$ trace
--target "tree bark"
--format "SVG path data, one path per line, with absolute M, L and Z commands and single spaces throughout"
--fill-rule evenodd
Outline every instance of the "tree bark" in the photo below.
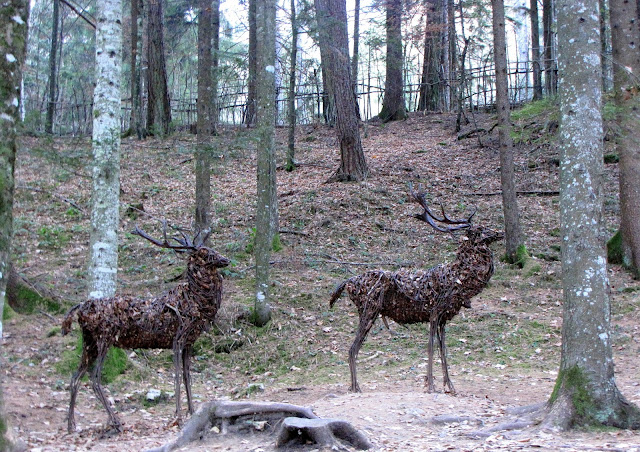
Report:
M 53 125 L 56 101 L 57 75 L 58 34 L 59 24 L 59 10 L 60 0 L 53 0 L 52 27 L 51 42 L 49 58 L 49 70 L 48 93 L 48 101 L 45 125 L 45 133 L 49 134 L 53 134 Z
M 440 90 L 439 70 L 440 62 L 440 35 L 442 27 L 441 20 L 441 16 L 438 11 L 438 0 L 425 0 L 424 5 L 426 18 L 423 62 L 418 107 L 418 111 L 435 111 L 439 110 Z
M 321 58 L 330 92 L 335 101 L 337 122 L 336 132 L 340 144 L 341 160 L 340 166 L 331 180 L 344 181 L 360 181 L 368 177 L 368 170 L 361 142 L 356 111 L 355 99 L 353 95 L 349 60 L 346 7 L 345 0 L 315 0 L 316 14 L 318 24 Z
M 607 35 L 608 27 L 608 11 L 607 0 L 599 0 L 600 33 L 601 49 L 601 54 L 602 72 L 601 76 L 602 80 L 602 87 L 603 93 L 609 89 L 612 69 L 610 59 L 606 57 L 609 49 L 609 40 Z
M 256 86 L 257 80 L 256 76 L 257 70 L 257 59 L 256 48 L 257 44 L 256 25 L 256 2 L 260 0 L 248 0 L 249 8 L 248 13 L 249 35 L 248 62 L 248 75 L 247 90 L 248 88 L 245 121 L 245 125 L 250 126 L 255 125 L 256 119 Z
M 442 0 L 442 8 L 441 12 L 442 16 L 441 55 L 441 59 L 440 63 L 441 69 L 441 75 L 440 79 L 441 85 L 441 107 L 443 111 L 450 111 L 450 68 L 451 64 L 450 31 L 449 14 L 448 15 L 449 3 L 454 0 Z
M 620 230 L 622 241 L 622 253 L 623 265 L 630 269 L 636 278 L 640 277 L 640 187 L 639 183 L 640 179 L 640 96 L 638 92 L 640 69 L 640 53 L 637 48 L 640 41 L 640 31 L 637 25 L 637 3 L 626 0 L 610 0 L 614 80 L 614 85 L 618 130 L 616 141 L 620 174 L 619 178 L 621 215 Z
M 257 198 L 255 248 L 256 274 L 256 282 L 254 323 L 259 326 L 265 325 L 270 319 L 270 296 L 269 292 L 270 256 L 278 228 L 275 152 L 275 76 L 276 41 L 276 0 L 261 0 L 256 5 L 257 69 L 256 97 L 257 115 L 256 130 L 258 139 L 257 154 Z
M 147 4 L 148 30 L 148 52 L 147 59 L 148 63 L 147 76 L 147 133 L 164 136 L 169 134 L 171 119 L 170 101 L 168 92 L 166 68 L 164 50 L 164 20 L 162 0 L 149 0 Z
M 357 86 L 358 80 L 359 49 L 360 33 L 360 0 L 355 0 L 354 11 L 354 21 L 353 44 L 352 67 L 352 80 L 354 88 L 354 93 L 357 100 L 358 94 L 358 90 Z
M 93 176 L 89 276 L 89 298 L 112 297 L 115 293 L 116 285 L 118 254 L 119 199 L 120 183 L 119 179 L 120 127 L 121 104 L 120 87 L 122 38 L 122 21 L 121 0 L 103 0 L 97 4 L 96 53 L 96 86 L 94 91 L 92 148 L 93 154 Z
M 402 20 L 402 0 L 386 0 L 386 72 L 383 102 L 382 108 L 378 116 L 383 122 L 406 119 L 407 115 L 407 111 L 404 98 L 402 40 L 401 26 Z
M 209 227 L 210 215 L 210 155 L 211 137 L 213 133 L 212 102 L 213 89 L 212 74 L 212 0 L 199 0 L 198 33 L 198 87 L 197 110 L 197 148 L 195 158 L 195 195 L 196 199 L 195 206 L 195 223 L 197 230 L 202 231 Z
M 533 88 L 533 101 L 542 99 L 543 94 L 542 91 L 542 74 L 540 60 L 539 20 L 538 0 L 530 0 L 531 35 L 532 49 Z
M 558 61 L 561 84 L 559 92 L 561 117 L 560 138 L 561 163 L 560 168 L 560 215 L 562 242 L 562 270 L 563 304 L 562 351 L 560 369 L 554 390 L 549 401 L 549 413 L 542 425 L 563 429 L 588 425 L 604 425 L 622 428 L 640 428 L 640 411 L 624 399 L 615 384 L 611 337 L 611 308 L 609 296 L 609 285 L 604 247 L 603 192 L 602 176 L 603 172 L 602 148 L 603 132 L 601 112 L 601 74 L 598 0 L 558 0 Z
M 509 262 L 513 263 L 517 260 L 518 248 L 523 245 L 518 207 L 516 198 L 515 175 L 513 156 L 513 141 L 511 135 L 510 110 L 508 82 L 506 48 L 504 2 L 503 0 L 492 0 L 494 51 L 496 79 L 496 104 L 498 116 L 501 182 L 505 230 L 506 257 Z
M 296 73 L 298 42 L 298 36 L 299 32 L 296 15 L 296 0 L 291 0 L 290 6 L 291 12 L 292 37 L 290 58 L 291 62 L 289 77 L 288 108 L 288 120 L 289 124 L 288 137 L 288 146 L 286 167 L 287 171 L 293 171 L 295 168 L 295 140 L 296 118 Z
M 131 88 L 131 105 L 130 126 L 131 132 L 135 131 L 138 139 L 142 139 L 142 133 L 140 121 L 140 79 L 139 68 L 137 67 L 138 49 L 138 29 L 139 7 L 139 0 L 131 0 L 131 46 L 130 50 L 131 54 L 130 80 Z

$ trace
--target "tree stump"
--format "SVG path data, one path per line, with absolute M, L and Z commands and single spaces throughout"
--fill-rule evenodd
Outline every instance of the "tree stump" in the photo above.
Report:
M 343 442 L 359 450 L 365 450 L 369 449 L 373 446 L 364 435 L 356 430 L 353 426 L 344 420 L 334 419 L 308 419 L 293 417 L 287 417 L 283 422 L 276 440 L 276 448 L 311 444 L 322 446 L 328 446 L 339 450 Z
M 194 441 L 203 439 L 212 432 L 216 434 L 246 434 L 263 433 L 277 436 L 275 447 L 289 447 L 311 443 L 321 446 L 328 446 L 340 449 L 344 443 L 361 450 L 370 448 L 371 444 L 365 437 L 346 421 L 333 419 L 319 419 L 310 408 L 285 403 L 246 401 L 213 401 L 202 404 L 184 427 L 179 437 L 166 445 L 151 449 L 146 452 L 169 452 L 182 447 Z

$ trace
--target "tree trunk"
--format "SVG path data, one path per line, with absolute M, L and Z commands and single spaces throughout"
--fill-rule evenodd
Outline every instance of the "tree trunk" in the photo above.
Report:
M 440 35 L 442 26 L 441 21 L 441 16 L 438 9 L 439 0 L 424 0 L 425 12 L 426 18 L 423 62 L 418 107 L 418 111 L 437 111 L 439 107 L 440 93 L 439 66 L 440 68 Z
M 256 86 L 257 80 L 256 76 L 257 70 L 257 60 L 256 47 L 257 43 L 256 28 L 256 3 L 260 0 L 248 0 L 249 7 L 248 12 L 249 36 L 248 61 L 247 103 L 246 108 L 245 123 L 248 127 L 254 125 L 256 121 Z
M 164 21 L 162 0 L 149 0 L 147 4 L 148 30 L 149 34 L 148 41 L 147 97 L 148 101 L 147 110 L 147 131 L 151 134 L 164 136 L 169 134 L 170 130 L 171 116 L 170 103 L 168 91 L 164 47 Z
M 291 19 L 292 33 L 291 52 L 290 56 L 291 64 L 289 76 L 288 111 L 288 120 L 289 124 L 288 139 L 288 146 L 286 168 L 287 171 L 293 171 L 295 168 L 295 139 L 296 117 L 296 72 L 298 41 L 298 26 L 296 16 L 296 0 L 291 0 L 290 6 L 291 10 Z
M 532 49 L 533 88 L 533 101 L 542 99 L 542 74 L 540 60 L 539 24 L 538 0 L 530 0 L 531 35 Z
M 454 0 L 442 0 L 442 6 L 441 13 L 442 17 L 441 52 L 441 61 L 440 59 L 441 75 L 440 79 L 441 85 L 441 107 L 443 111 L 450 111 L 450 63 L 451 59 L 450 46 L 450 28 L 448 10 L 448 3 Z
M 557 80 L 555 54 L 555 43 L 553 29 L 553 17 L 555 0 L 543 0 L 543 33 L 544 49 L 545 71 L 545 86 L 548 97 L 556 94 L 557 88 Z
M 120 86 L 122 39 L 122 21 L 121 0 L 102 0 L 98 5 L 96 13 L 96 86 L 94 90 L 92 152 L 93 150 L 93 178 L 90 247 L 89 280 L 89 298 L 93 299 L 114 296 L 116 289 L 118 253 L 119 197 L 120 185 L 119 176 L 120 126 L 121 107 Z
M 211 138 L 213 131 L 212 104 L 213 85 L 212 80 L 212 0 L 199 0 L 198 33 L 198 87 L 197 110 L 197 148 L 195 158 L 195 195 L 196 199 L 195 214 L 195 223 L 197 230 L 202 231 L 209 227 L 210 203 L 210 154 Z
M 501 181 L 505 230 L 506 255 L 508 262 L 513 263 L 517 260 L 518 248 L 523 245 L 516 194 L 515 181 L 515 174 L 513 158 L 513 141 L 511 135 L 510 110 L 508 82 L 506 48 L 504 2 L 503 0 L 492 0 L 495 69 L 496 75 L 496 104 L 498 115 L 498 121 Z
M 639 183 L 640 179 L 640 95 L 638 91 L 638 76 L 640 72 L 640 53 L 637 48 L 640 41 L 640 31 L 637 25 L 637 3 L 623 0 L 610 0 L 614 80 L 614 87 L 618 128 L 618 134 L 616 142 L 619 161 L 620 177 L 619 175 L 621 219 L 620 228 L 622 242 L 622 254 L 623 264 L 630 269 L 636 278 L 640 278 L 640 187 Z
M 602 147 L 603 131 L 601 112 L 601 76 L 598 0 L 558 0 L 558 61 L 561 83 L 559 92 L 561 117 L 560 138 L 561 163 L 560 168 L 560 215 L 562 242 L 563 336 L 561 363 L 556 385 L 549 401 L 549 413 L 542 425 L 563 429 L 588 425 L 604 425 L 622 428 L 640 428 L 640 414 L 636 407 L 628 403 L 619 392 L 615 382 L 611 338 L 609 286 L 604 248 L 603 193 L 602 179 L 603 171 Z
M 402 18 L 402 0 L 386 0 L 386 35 L 387 39 L 386 46 L 386 72 L 383 102 L 382 108 L 378 116 L 383 122 L 406 119 L 407 115 L 407 111 L 404 98 L 403 73 L 402 38 L 401 28 Z
M 56 101 L 57 75 L 58 34 L 59 24 L 59 10 L 60 0 L 53 0 L 52 27 L 51 42 L 49 58 L 48 103 L 45 124 L 45 133 L 49 134 L 53 134 L 53 125 Z
M 131 91 L 131 105 L 130 126 L 131 132 L 135 131 L 138 139 L 142 139 L 142 133 L 140 121 L 140 77 L 139 70 L 137 66 L 138 48 L 138 29 L 139 7 L 139 0 L 131 0 L 131 46 L 130 50 L 131 54 L 131 71 L 130 75 Z
M 607 35 L 608 27 L 608 13 L 607 0 L 599 0 L 600 24 L 600 31 L 602 72 L 601 76 L 602 80 L 602 88 L 603 92 L 607 92 L 610 86 L 611 72 L 612 71 L 610 59 L 607 57 L 609 48 L 609 40 Z
M 362 181 L 368 176 L 368 170 L 361 142 L 355 104 L 352 87 L 349 59 L 348 44 L 346 7 L 345 0 L 315 0 L 322 63 L 331 95 L 335 101 L 337 122 L 336 130 L 341 152 L 341 165 L 331 180 L 346 181 Z
M 220 31 L 220 0 L 212 0 L 212 45 L 213 49 L 212 60 L 212 87 L 211 91 L 212 95 L 211 103 L 212 135 L 218 135 L 219 117 L 219 101 L 218 97 L 219 77 Z
M 354 88 L 354 93 L 356 97 L 356 101 L 357 103 L 358 91 L 357 85 L 358 83 L 358 72 L 359 56 L 360 26 L 360 0 L 355 0 L 354 13 L 354 23 L 353 44 L 352 67 L 352 80 Z
M 256 107 L 257 120 L 256 124 L 258 140 L 257 153 L 257 198 L 255 248 L 256 274 L 256 289 L 254 323 L 259 326 L 265 325 L 270 319 L 269 271 L 271 253 L 278 228 L 275 155 L 275 106 L 276 0 L 262 0 L 257 2 L 256 13 L 257 60 Z

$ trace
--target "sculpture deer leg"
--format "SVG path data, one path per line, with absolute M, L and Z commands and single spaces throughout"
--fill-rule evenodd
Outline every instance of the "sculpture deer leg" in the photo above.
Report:
M 122 425 L 111 405 L 105 395 L 103 391 L 101 383 L 102 369 L 106 356 L 110 346 L 108 343 L 101 343 L 97 345 L 97 356 L 94 367 L 91 372 L 90 377 L 92 384 L 92 389 L 108 413 L 109 423 L 116 431 L 121 432 L 122 430 Z
M 440 322 L 438 326 L 438 330 L 437 332 L 442 365 L 443 379 L 444 391 L 453 394 L 457 393 L 456 392 L 452 382 L 449 377 L 448 370 L 446 347 L 446 341 L 445 332 L 446 322 Z
M 190 362 L 192 351 L 192 346 L 188 346 L 183 349 L 182 355 L 182 363 L 183 379 L 187 398 L 188 410 L 189 414 L 193 414 L 192 394 L 191 389 Z
M 83 341 L 82 355 L 80 361 L 79 367 L 72 377 L 70 385 L 70 390 L 71 394 L 68 415 L 68 432 L 71 433 L 76 429 L 74 414 L 75 406 L 79 384 L 82 378 L 87 371 L 89 367 L 93 364 L 97 357 L 98 353 L 95 344 L 85 337 L 84 336 Z
M 181 400 L 180 389 L 182 369 L 183 356 L 184 345 L 180 339 L 181 334 L 179 332 L 174 340 L 173 349 L 174 377 L 174 389 L 176 401 L 176 421 L 181 424 Z
M 429 336 L 428 347 L 428 366 L 426 380 L 427 386 L 427 390 L 429 393 L 434 392 L 433 369 L 433 364 L 434 342 L 435 337 L 437 329 L 437 317 L 433 316 L 430 320 Z
M 360 349 L 368 333 L 374 324 L 378 315 L 378 311 L 368 310 L 366 308 L 366 302 L 361 313 L 357 334 L 349 351 L 349 363 L 351 375 L 351 383 L 350 392 L 361 392 L 360 388 L 357 382 L 356 367 L 356 359 Z

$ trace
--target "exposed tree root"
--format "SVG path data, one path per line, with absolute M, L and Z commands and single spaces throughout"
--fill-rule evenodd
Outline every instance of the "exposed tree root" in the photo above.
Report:
M 359 449 L 367 449 L 371 446 L 367 439 L 346 421 L 331 419 L 319 419 L 310 408 L 283 403 L 261 402 L 212 401 L 202 404 L 197 411 L 185 425 L 179 437 L 166 445 L 152 449 L 146 452 L 169 452 L 182 447 L 191 442 L 203 439 L 211 432 L 218 434 L 249 434 L 259 432 L 265 432 L 269 434 L 277 434 L 276 447 L 285 447 L 297 444 L 311 442 L 318 445 L 334 447 L 340 449 L 344 442 Z

